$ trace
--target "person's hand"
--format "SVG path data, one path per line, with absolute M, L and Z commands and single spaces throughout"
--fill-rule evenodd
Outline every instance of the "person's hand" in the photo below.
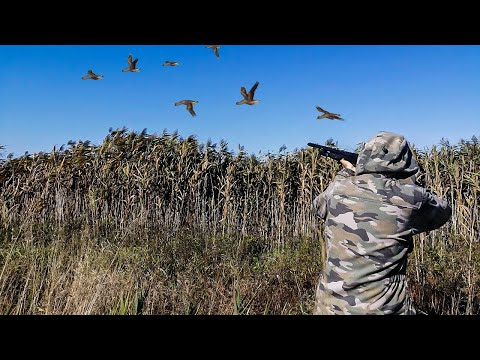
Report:
M 354 166 L 348 161 L 344 159 L 341 159 L 340 162 L 344 167 L 344 168 L 349 169 L 353 171 L 355 171 L 355 166 Z

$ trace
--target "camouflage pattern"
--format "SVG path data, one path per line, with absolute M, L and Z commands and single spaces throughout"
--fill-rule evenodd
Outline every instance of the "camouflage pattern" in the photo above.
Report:
M 404 137 L 399 135 L 387 132 L 381 132 L 365 145 L 358 158 L 355 170 L 343 169 L 325 191 L 314 200 L 314 210 L 319 217 L 325 220 L 326 263 L 317 288 L 315 314 L 416 314 L 408 293 L 406 278 L 407 258 L 413 247 L 412 235 L 438 228 L 448 221 L 451 215 L 451 209 L 447 202 L 414 183 L 418 175 L 419 167 Z

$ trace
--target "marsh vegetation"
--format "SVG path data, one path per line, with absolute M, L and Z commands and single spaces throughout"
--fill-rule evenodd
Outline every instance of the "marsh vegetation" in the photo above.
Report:
M 312 312 L 316 284 L 324 256 L 321 223 L 314 217 L 311 206 L 314 197 L 326 188 L 339 169 L 339 165 L 310 148 L 259 155 L 248 154 L 241 149 L 234 153 L 225 142 L 200 144 L 194 136 L 183 138 L 176 133 L 155 135 L 119 129 L 111 130 L 99 146 L 86 141 L 69 142 L 67 146 L 49 152 L 2 159 L 0 169 L 0 314 L 308 314 Z M 454 145 L 442 140 L 440 146 L 414 152 L 423 171 L 420 182 L 438 194 L 448 198 L 453 210 L 452 220 L 438 230 L 416 236 L 414 249 L 409 259 L 409 283 L 417 308 L 431 314 L 478 314 L 480 305 L 480 276 L 479 213 L 480 191 L 480 143 L 473 137 Z

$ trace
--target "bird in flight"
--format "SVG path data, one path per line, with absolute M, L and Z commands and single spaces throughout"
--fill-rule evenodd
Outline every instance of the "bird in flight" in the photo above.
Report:
M 327 118 L 331 120 L 339 120 L 344 121 L 344 119 L 340 117 L 340 114 L 335 114 L 327 111 L 318 106 L 316 106 L 317 110 L 324 113 L 324 114 L 318 116 L 317 119 Z
M 132 57 L 131 53 L 128 57 L 128 68 L 122 70 L 122 72 L 139 72 L 140 70 L 140 68 L 136 68 L 136 65 L 138 61 L 138 58 L 132 61 Z
M 101 75 L 94 74 L 92 70 L 88 70 L 88 75 L 82 77 L 81 79 L 84 80 L 90 79 L 95 80 L 99 80 L 103 78 L 105 76 Z
M 216 57 L 220 57 L 218 50 L 221 47 L 217 45 L 209 45 L 204 47 L 207 48 L 213 49 L 213 51 Z
M 259 100 L 254 100 L 254 94 L 259 84 L 258 80 L 250 90 L 248 94 L 247 95 L 246 88 L 242 86 L 240 91 L 242 95 L 245 98 L 241 101 L 236 103 L 236 105 L 240 105 L 244 104 L 253 105 L 259 103 Z
M 194 118 L 196 115 L 196 114 L 193 108 L 193 105 L 198 103 L 198 101 L 194 100 L 183 100 L 178 102 L 177 103 L 176 101 L 175 106 L 182 105 L 186 105 L 186 108 L 190 113 Z
M 180 63 L 176 61 L 165 61 L 165 63 L 161 66 L 178 66 Z

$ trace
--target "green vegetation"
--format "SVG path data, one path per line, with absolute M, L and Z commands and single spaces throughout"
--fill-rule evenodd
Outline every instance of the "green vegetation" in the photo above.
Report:
M 183 139 L 176 134 L 149 135 L 145 131 L 137 133 L 123 129 L 112 131 L 98 147 L 87 142 L 69 142 L 67 149 L 0 160 L 0 314 L 307 314 L 312 312 L 316 282 L 324 258 L 321 223 L 313 216 L 311 205 L 314 197 L 326 187 L 339 169 L 339 165 L 310 148 L 261 156 L 229 152 L 226 142 L 199 144 L 193 136 Z M 454 146 L 443 140 L 440 147 L 415 153 L 424 172 L 419 181 L 438 194 L 448 198 L 453 208 L 452 220 L 440 229 L 415 237 L 416 245 L 410 259 L 409 280 L 417 307 L 428 313 L 443 314 L 476 314 L 480 312 L 480 261 L 479 228 L 480 174 L 480 145 L 475 137 Z

